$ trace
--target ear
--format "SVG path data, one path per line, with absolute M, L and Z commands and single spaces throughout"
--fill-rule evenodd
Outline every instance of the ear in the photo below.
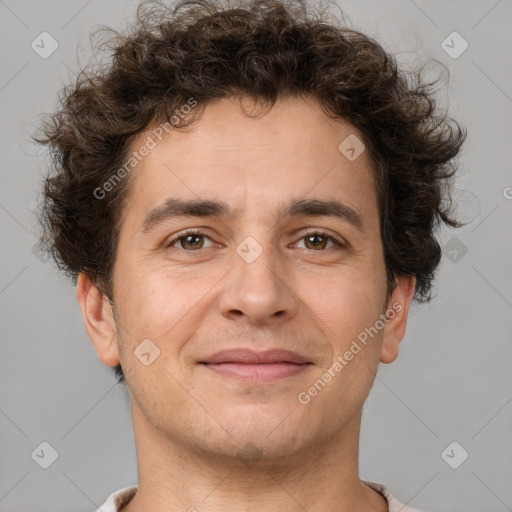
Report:
M 81 309 L 84 325 L 89 337 L 93 344 L 100 360 L 107 366 L 115 366 L 120 362 L 117 344 L 117 338 L 114 318 L 112 308 L 106 296 L 102 294 L 89 277 L 83 273 L 79 273 L 77 285 L 77 298 Z
M 398 357 L 399 349 L 399 344 L 405 334 L 408 313 L 414 294 L 416 280 L 414 276 L 400 276 L 396 278 L 396 286 L 392 293 L 387 305 L 388 319 L 384 326 L 380 362 L 387 364 L 392 363 Z

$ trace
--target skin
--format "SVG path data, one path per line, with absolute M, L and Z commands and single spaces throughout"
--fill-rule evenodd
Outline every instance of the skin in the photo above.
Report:
M 414 277 L 400 276 L 388 302 L 375 187 L 368 152 L 349 162 L 337 147 L 350 134 L 362 135 L 346 121 L 329 119 L 313 98 L 281 98 L 269 112 L 255 119 L 245 116 L 237 99 L 232 97 L 209 104 L 199 122 L 187 131 L 173 130 L 133 169 L 131 195 L 123 215 L 114 273 L 114 309 L 84 273 L 79 276 L 77 295 L 86 329 L 101 361 L 111 367 L 121 362 L 129 389 L 139 472 L 138 492 L 122 512 L 221 511 L 388 511 L 387 500 L 359 480 L 358 449 L 362 407 L 372 386 L 379 362 L 388 364 L 396 360 L 414 290 Z M 256 349 L 286 348 L 308 357 L 312 364 L 301 374 L 269 382 L 244 381 L 216 374 L 197 362 L 220 350 L 237 347 Z M 212 199 L 225 201 L 238 210 L 235 217 L 171 218 L 144 236 L 140 230 L 146 214 L 170 197 L 184 199 Z M 345 220 L 328 217 L 277 217 L 274 209 L 295 198 L 337 199 L 355 209 L 365 220 L 364 233 Z M 350 348 L 352 341 L 395 302 L 403 308 L 308 404 L 299 403 L 298 394 L 307 390 Z M 135 348 L 148 338 L 160 349 L 160 355 L 147 367 L 134 354 Z M 250 264 L 235 249 L 248 235 L 255 239 L 263 252 Z M 315 246 L 304 229 L 316 228 L 348 244 L 343 249 L 321 237 Z M 183 238 L 166 248 L 171 238 L 190 228 L 200 228 L 206 237 L 192 238 L 192 249 Z M 243 459 L 252 452 L 258 460 Z

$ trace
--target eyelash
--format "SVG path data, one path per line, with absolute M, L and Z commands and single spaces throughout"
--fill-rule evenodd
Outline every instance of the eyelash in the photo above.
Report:
M 301 240 L 309 236 L 316 235 L 326 238 L 330 241 L 332 241 L 336 247 L 332 247 L 328 249 L 324 249 L 317 251 L 311 250 L 309 251 L 316 252 L 326 252 L 333 249 L 343 249 L 347 248 L 347 244 L 340 241 L 334 237 L 323 231 L 318 229 L 311 228 L 298 240 Z M 173 244 L 189 236 L 194 235 L 199 235 L 211 239 L 207 234 L 199 230 L 193 229 L 184 232 L 173 238 L 166 244 L 165 248 L 172 248 Z M 180 249 L 183 251 L 192 253 L 200 251 L 200 249 L 196 250 L 192 250 Z

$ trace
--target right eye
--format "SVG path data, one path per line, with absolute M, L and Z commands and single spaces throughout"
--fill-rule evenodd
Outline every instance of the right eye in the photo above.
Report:
M 204 239 L 212 240 L 207 235 L 200 231 L 196 230 L 188 230 L 174 237 L 170 240 L 166 246 L 166 248 L 173 247 L 177 242 L 182 246 L 177 248 L 187 251 L 196 251 L 200 249 L 204 248 Z

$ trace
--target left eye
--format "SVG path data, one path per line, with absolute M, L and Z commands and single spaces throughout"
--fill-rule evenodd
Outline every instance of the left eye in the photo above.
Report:
M 342 244 L 332 237 L 324 233 L 318 232 L 313 232 L 315 233 L 310 233 L 304 236 L 299 240 L 305 240 L 305 245 L 307 249 L 318 250 L 329 249 L 335 246 L 342 246 Z M 329 242 L 331 243 L 331 247 L 326 247 Z

